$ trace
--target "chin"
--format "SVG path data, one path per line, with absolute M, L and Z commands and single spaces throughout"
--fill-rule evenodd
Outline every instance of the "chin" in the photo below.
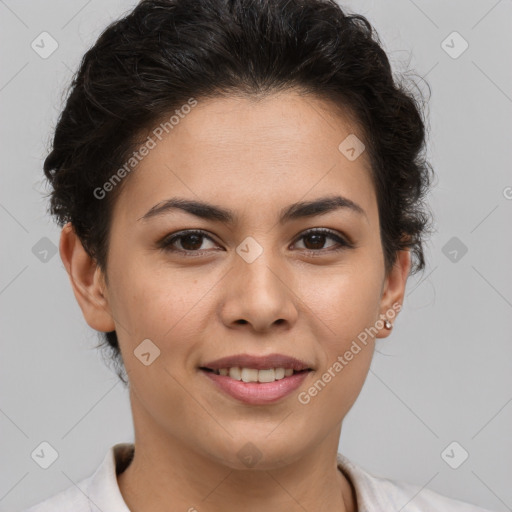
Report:
M 233 470 L 273 470 L 285 467 L 293 463 L 301 457 L 300 442 L 304 443 L 304 437 L 297 439 L 281 435 L 274 438 L 264 429 L 245 430 L 238 436 L 229 437 L 212 453 L 212 444 L 209 445 L 209 456 L 217 462 Z

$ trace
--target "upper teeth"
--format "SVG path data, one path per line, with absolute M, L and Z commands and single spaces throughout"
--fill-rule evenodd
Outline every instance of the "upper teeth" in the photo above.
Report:
M 289 376 L 293 374 L 293 369 L 278 368 L 264 369 L 260 370 L 256 369 L 234 367 L 230 368 L 218 369 L 218 374 L 231 377 L 233 379 L 245 382 L 271 382 L 282 379 L 286 376 Z

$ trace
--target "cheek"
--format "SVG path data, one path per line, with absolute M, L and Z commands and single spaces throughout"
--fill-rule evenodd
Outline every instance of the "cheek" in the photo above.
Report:
M 317 320 L 316 325 L 322 332 L 318 337 L 318 346 L 322 353 L 321 367 L 318 371 L 316 377 L 319 381 L 309 394 L 312 403 L 326 414 L 342 418 L 354 402 L 364 383 L 373 356 L 375 331 L 370 330 L 378 318 L 380 291 L 380 282 L 378 276 L 369 279 L 371 272 L 349 271 L 345 269 L 326 281 L 321 288 L 303 292 L 304 301 Z M 328 410 L 332 404 L 336 404 L 335 409 Z
M 322 352 L 322 362 L 313 387 L 308 388 L 300 403 L 321 414 L 334 417 L 339 421 L 346 414 L 355 401 L 365 381 L 372 360 L 376 330 L 371 330 L 379 316 L 381 276 L 378 271 L 378 267 L 374 264 L 363 267 L 359 265 L 341 267 L 330 276 L 315 283 L 319 286 L 302 286 L 301 297 L 308 308 L 309 312 L 316 320 L 318 347 Z
M 202 317 L 212 314 L 204 308 L 208 307 L 205 297 L 213 285 L 212 277 L 200 277 L 184 270 L 151 268 L 133 263 L 127 267 L 124 280 L 120 272 L 116 276 L 117 281 L 115 306 L 118 324 L 128 327 L 119 329 L 118 336 L 131 386 L 141 409 L 145 409 L 158 424 L 181 433 L 180 426 L 194 423 L 200 419 L 205 426 L 204 437 L 208 436 L 207 426 L 212 421 L 191 396 L 193 389 L 187 389 L 190 366 L 197 349 L 197 343 Z M 146 367 L 134 353 L 141 342 L 150 339 L 158 349 L 158 356 Z M 175 421 L 176 411 L 180 411 L 180 422 Z M 150 359 L 154 349 L 149 344 Z
M 327 335 L 326 340 L 327 345 L 332 345 L 331 350 L 342 350 L 343 344 L 355 337 L 368 326 L 373 325 L 378 317 L 380 302 L 381 276 L 375 266 L 362 265 L 355 261 L 333 268 L 330 273 L 320 272 L 297 281 L 297 294 L 306 307 L 305 317 L 309 315 L 314 317 Z
M 166 338 L 177 338 L 176 332 L 184 336 L 184 331 L 190 330 L 192 325 L 191 316 L 197 315 L 197 311 L 201 311 L 201 300 L 212 286 L 212 277 L 205 272 L 201 274 L 190 269 L 179 269 L 167 267 L 161 265 L 149 266 L 148 261 L 140 260 L 128 261 L 123 269 L 119 268 L 112 273 L 114 293 L 112 303 L 113 309 L 119 323 L 126 326 L 126 330 L 131 343 L 136 344 L 146 338 L 153 339 L 157 343 L 165 343 Z
M 330 359 L 325 367 L 321 368 L 311 381 L 309 386 L 303 389 L 298 396 L 299 410 L 310 418 L 322 418 L 322 427 L 326 433 L 343 420 L 355 402 L 364 384 L 371 362 L 373 351 L 373 342 L 369 341 L 366 345 L 359 342 L 350 343 L 346 346 L 346 350 L 341 350 Z

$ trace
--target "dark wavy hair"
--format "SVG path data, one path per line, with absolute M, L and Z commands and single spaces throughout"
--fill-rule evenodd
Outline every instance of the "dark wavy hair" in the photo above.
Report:
M 44 172 L 51 186 L 49 211 L 61 226 L 70 221 L 84 248 L 106 274 L 112 208 L 128 177 L 101 200 L 94 194 L 130 157 L 147 132 L 192 97 L 198 100 L 228 95 L 259 96 L 295 89 L 329 100 L 355 120 L 362 134 L 371 165 L 371 175 L 377 198 L 386 271 L 391 269 L 399 250 L 410 249 L 413 260 L 411 273 L 425 269 L 423 242 L 431 227 L 432 216 L 425 201 L 434 172 L 425 155 L 425 101 L 416 83 L 416 96 L 408 86 L 404 75 L 394 78 L 388 58 L 374 29 L 364 16 L 347 13 L 333 0 L 143 0 L 127 15 L 109 25 L 83 57 L 70 85 L 66 103 L 56 125 L 52 148 L 44 163 Z M 116 367 L 118 376 L 127 384 L 116 331 L 99 334 Z

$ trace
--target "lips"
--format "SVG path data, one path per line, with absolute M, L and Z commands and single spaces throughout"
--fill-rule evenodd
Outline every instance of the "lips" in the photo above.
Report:
M 246 354 L 240 354 L 211 361 L 199 367 L 200 372 L 221 391 L 239 401 L 252 405 L 264 405 L 279 401 L 288 396 L 299 387 L 313 370 L 311 365 L 294 357 L 278 354 L 272 354 L 264 356 L 253 356 Z
M 247 354 L 240 354 L 221 358 L 201 365 L 200 368 L 203 369 L 217 371 L 221 369 L 237 367 L 242 368 L 247 368 L 261 370 L 276 368 L 292 369 L 297 372 L 305 370 L 313 370 L 312 366 L 306 362 L 293 357 L 275 353 L 264 356 L 255 356 Z

